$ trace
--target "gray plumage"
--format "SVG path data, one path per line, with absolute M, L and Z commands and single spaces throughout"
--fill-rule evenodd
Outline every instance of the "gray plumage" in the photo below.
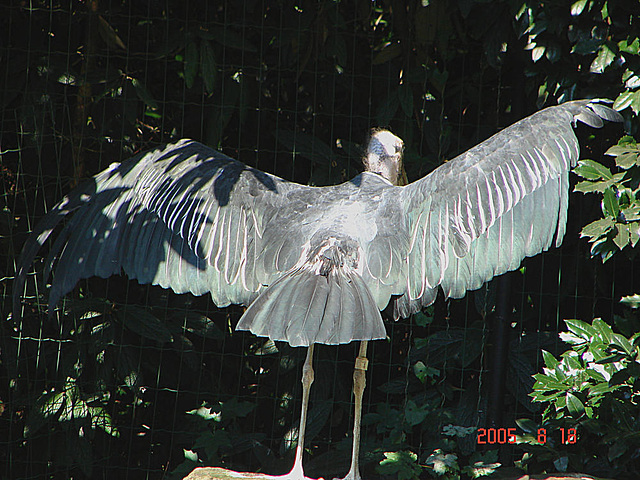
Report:
M 27 271 L 39 249 L 62 218 L 72 215 L 57 237 L 45 262 L 45 278 L 55 269 L 49 300 L 52 307 L 83 278 L 124 273 L 140 282 L 156 284 L 179 293 L 209 294 L 220 308 L 233 303 L 249 306 L 236 328 L 299 346 L 315 343 L 338 344 L 386 337 L 380 312 L 393 298 L 395 317 L 405 317 L 432 303 L 439 285 L 447 296 L 458 298 L 495 276 L 518 267 L 523 258 L 560 244 L 565 231 L 568 195 L 568 171 L 578 161 L 579 145 L 572 128 L 578 120 L 597 128 L 606 120 L 620 121 L 620 114 L 596 101 L 581 100 L 547 108 L 509 127 L 413 183 L 396 187 L 403 143 L 389 132 L 379 131 L 372 137 L 365 160 L 367 171 L 340 185 L 318 188 L 296 184 L 252 168 L 189 139 L 139 155 L 120 164 L 114 164 L 68 195 L 41 220 L 27 241 L 19 262 L 14 289 L 16 314 Z

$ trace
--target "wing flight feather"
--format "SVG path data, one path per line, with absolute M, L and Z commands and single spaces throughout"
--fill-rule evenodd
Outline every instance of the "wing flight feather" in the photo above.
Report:
M 550 247 L 555 237 L 558 246 L 565 232 L 569 189 L 568 172 L 578 161 L 579 145 L 572 128 L 578 120 L 594 127 L 601 127 L 604 120 L 621 121 L 620 114 L 596 101 L 580 100 L 545 109 L 507 128 L 435 170 L 424 178 L 402 188 L 399 201 L 404 202 L 412 239 L 407 259 L 407 280 L 405 293 L 396 300 L 395 316 L 406 316 L 433 302 L 438 284 L 447 296 L 457 298 L 495 276 L 517 268 L 524 257 L 535 255 Z

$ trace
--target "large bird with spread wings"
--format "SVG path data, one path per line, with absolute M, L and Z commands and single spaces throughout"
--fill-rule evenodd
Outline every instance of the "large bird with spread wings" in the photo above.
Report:
M 219 308 L 234 303 L 248 306 L 236 328 L 296 346 L 309 347 L 303 371 L 303 403 L 295 465 L 286 478 L 303 479 L 302 457 L 309 389 L 313 380 L 313 345 L 361 342 L 354 375 L 355 408 L 352 465 L 346 479 L 359 480 L 358 458 L 361 402 L 365 381 L 367 341 L 386 338 L 381 312 L 391 300 L 395 317 L 406 317 L 433 302 L 439 286 L 447 297 L 458 298 L 499 274 L 518 268 L 522 260 L 561 243 L 565 231 L 569 186 L 568 173 L 579 157 L 579 144 L 572 127 L 579 121 L 600 128 L 604 120 L 621 121 L 621 115 L 598 101 L 579 100 L 548 108 L 518 122 L 409 185 L 400 186 L 403 143 L 385 129 L 373 133 L 366 152 L 365 171 L 346 183 L 323 188 L 295 184 L 245 165 L 195 141 L 183 140 L 113 165 L 62 199 L 38 224 L 25 245 L 18 266 L 14 290 L 16 315 L 28 268 L 40 248 L 61 220 L 70 217 L 56 238 L 45 262 L 45 278 L 55 269 L 49 300 L 52 307 L 83 278 L 124 273 L 140 282 L 159 285 L 179 293 L 209 294 Z

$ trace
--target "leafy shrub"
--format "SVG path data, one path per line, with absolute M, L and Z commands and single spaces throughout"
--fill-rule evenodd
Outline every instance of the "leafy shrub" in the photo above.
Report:
M 539 462 L 551 462 L 560 471 L 574 470 L 592 473 L 604 473 L 608 476 L 630 474 L 640 454 L 640 411 L 637 404 L 640 399 L 640 319 L 630 315 L 625 318 L 620 317 L 616 320 L 627 334 L 616 333 L 613 328 L 601 319 L 595 319 L 591 324 L 578 320 L 565 320 L 568 331 L 560 334 L 560 338 L 571 347 L 557 358 L 543 350 L 545 366 L 543 372 L 535 375 L 536 382 L 532 394 L 533 400 L 546 405 L 542 419 L 542 427 L 547 436 L 544 442 L 532 435 L 525 439 L 531 446 L 530 450 Z M 574 432 L 578 438 L 569 437 Z

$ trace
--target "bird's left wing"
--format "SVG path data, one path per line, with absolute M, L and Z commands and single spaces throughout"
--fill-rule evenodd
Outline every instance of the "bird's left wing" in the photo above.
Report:
M 122 271 L 142 283 L 156 284 L 179 293 L 188 292 L 198 295 L 210 292 L 215 303 L 220 306 L 236 303 L 248 304 L 276 272 L 268 271 L 255 261 L 261 249 L 262 226 L 284 201 L 287 191 L 311 188 L 289 182 L 252 168 L 194 141 L 183 140 L 175 144 L 144 153 L 122 163 L 115 163 L 69 194 L 42 219 L 26 242 L 19 260 L 14 287 L 14 312 L 28 271 L 38 251 L 64 217 L 71 217 L 56 237 L 45 263 L 45 279 L 54 272 L 49 302 L 52 306 L 81 279 L 96 276 L 106 278 Z
M 578 100 L 547 108 L 516 123 L 440 167 L 425 177 L 403 188 L 400 199 L 407 214 L 411 236 L 407 265 L 406 291 L 396 302 L 396 315 L 405 317 L 434 301 L 437 287 L 441 286 L 446 296 L 456 298 L 462 297 L 466 291 L 476 289 L 495 276 L 518 268 L 523 258 L 534 255 L 549 248 L 555 236 L 556 245 L 560 244 L 565 232 L 568 197 L 568 172 L 578 161 L 579 145 L 572 128 L 578 120 L 598 129 L 604 120 L 621 121 L 620 114 L 596 101 Z

